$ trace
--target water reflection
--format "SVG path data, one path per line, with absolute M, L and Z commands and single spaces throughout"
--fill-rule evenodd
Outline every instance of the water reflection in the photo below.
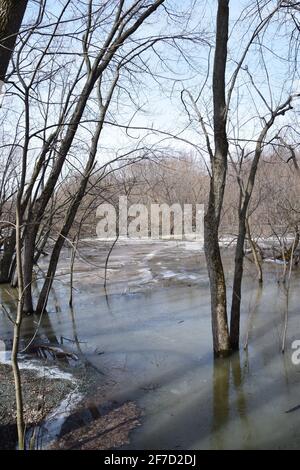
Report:
M 245 429 L 249 428 L 248 421 L 246 397 L 243 390 L 244 374 L 248 368 L 247 355 L 242 370 L 240 354 L 238 353 L 229 358 L 219 359 L 215 360 L 213 366 L 213 392 L 212 443 L 212 448 L 225 449 L 228 443 L 224 432 L 223 428 L 227 426 L 232 416 L 237 415 L 242 422 L 242 424 Z
M 34 346 L 38 344 L 44 344 L 46 343 L 54 346 L 60 344 L 59 340 L 52 322 L 51 316 L 45 311 L 41 316 L 32 315 L 24 317 L 23 321 L 22 330 L 22 346 L 23 344 L 22 352 L 30 353 Z
M 81 346 L 81 343 L 79 339 L 77 328 L 76 321 L 75 311 L 73 306 L 70 306 L 69 309 L 69 313 L 70 313 L 72 329 L 73 337 L 72 342 L 76 345 L 77 351 L 77 352 L 81 357 L 83 354 Z
M 213 415 L 212 420 L 213 424 L 212 429 L 212 435 L 213 439 L 212 446 L 220 449 L 224 448 L 222 429 L 227 423 L 229 419 L 229 403 L 230 381 L 230 360 L 225 358 L 226 359 L 215 359 L 213 366 Z
M 252 330 L 254 325 L 255 317 L 259 309 L 261 302 L 263 291 L 263 285 L 259 283 L 258 283 L 256 288 L 254 304 L 253 305 L 251 301 L 250 308 L 250 312 L 246 332 L 244 344 L 244 348 L 245 350 L 248 348 L 250 336 L 251 336 Z

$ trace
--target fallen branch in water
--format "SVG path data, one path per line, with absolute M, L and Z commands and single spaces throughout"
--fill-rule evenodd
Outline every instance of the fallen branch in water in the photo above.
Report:
M 43 344 L 36 344 L 31 346 L 30 351 L 30 352 L 34 352 L 40 355 L 45 358 L 47 357 L 46 353 L 48 352 L 53 358 L 58 359 L 69 359 L 78 360 L 78 356 L 74 353 L 66 351 L 60 347 L 56 346 L 49 345 Z

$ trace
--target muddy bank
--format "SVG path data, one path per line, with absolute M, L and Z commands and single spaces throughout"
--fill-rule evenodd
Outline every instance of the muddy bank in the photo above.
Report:
M 129 443 L 129 433 L 139 425 L 139 419 L 141 412 L 134 402 L 122 403 L 108 400 L 109 391 L 114 384 L 100 371 L 88 364 L 79 364 L 75 367 L 59 367 L 55 364 L 46 364 L 46 361 L 25 359 L 20 361 L 22 386 L 24 402 L 24 415 L 26 426 L 26 448 L 37 449 L 107 449 L 119 447 Z M 0 364 L 0 448 L 8 450 L 16 448 L 17 441 L 15 393 L 13 375 L 11 366 L 7 364 Z
M 54 379 L 45 377 L 41 377 L 37 370 L 31 370 L 23 369 L 21 372 L 22 385 L 24 401 L 24 416 L 27 429 L 33 428 L 39 425 L 52 412 L 56 409 L 61 401 L 75 389 L 75 385 L 70 380 Z M 13 375 L 11 366 L 4 364 L 0 364 L 0 447 L 2 449 L 14 449 L 17 441 L 15 403 L 15 393 Z
M 114 448 L 118 448 L 129 443 L 129 433 L 141 424 L 139 420 L 141 412 L 134 402 L 128 402 L 109 411 L 105 414 L 101 415 L 97 409 L 94 409 L 95 412 L 93 421 L 72 430 L 63 436 L 55 443 L 49 449 L 76 450 L 102 450 Z

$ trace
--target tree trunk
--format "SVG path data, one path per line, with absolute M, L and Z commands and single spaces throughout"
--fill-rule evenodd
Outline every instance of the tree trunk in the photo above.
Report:
M 69 101 L 72 95 L 71 91 L 76 87 L 71 86 L 69 96 L 66 103 L 62 103 L 62 113 L 53 135 L 46 141 L 34 171 L 32 179 L 27 189 L 21 205 L 24 214 L 26 210 L 32 213 L 34 217 L 28 217 L 30 228 L 25 228 L 25 262 L 30 261 L 29 265 L 24 268 L 24 278 L 26 289 L 24 303 L 24 308 L 29 312 L 33 310 L 31 288 L 32 269 L 34 262 L 37 245 L 37 234 L 46 209 L 56 189 L 57 183 L 66 161 L 69 152 L 72 146 L 86 108 L 89 99 L 97 81 L 101 78 L 123 45 L 139 28 L 153 12 L 154 13 L 165 0 L 157 0 L 144 7 L 140 6 L 138 10 L 137 19 L 132 23 L 131 13 L 125 21 L 121 20 L 124 2 L 119 2 L 116 19 L 112 23 L 112 29 L 108 33 L 104 45 L 93 60 L 93 65 L 89 64 L 89 72 L 86 76 L 86 80 L 79 96 L 74 103 L 74 110 L 69 118 Z M 69 231 L 69 221 L 73 216 L 74 206 L 68 212 L 65 225 L 57 240 L 52 252 L 47 276 L 38 301 L 37 312 L 45 309 L 45 301 L 47 300 L 52 283 L 61 248 Z M 31 196 L 48 150 L 52 142 L 56 142 L 53 164 L 49 173 L 47 171 L 47 179 L 40 188 L 33 202 L 30 202 Z M 102 103 L 101 89 L 99 98 L 104 119 L 111 97 L 109 92 L 106 104 Z M 23 151 L 23 164 L 25 167 L 27 157 Z M 76 84 L 82 82 L 79 74 L 76 79 Z M 113 82 L 111 92 L 117 84 Z M 61 136 L 61 128 L 66 129 Z M 117 76 L 119 73 L 119 67 L 116 68 Z M 120 61 L 120 67 L 123 67 L 123 61 Z
M 88 179 L 89 170 L 88 169 L 85 177 L 82 181 L 79 189 L 75 197 L 73 202 L 69 208 L 64 223 L 64 225 L 54 245 L 51 256 L 46 277 L 38 299 L 36 311 L 37 314 L 41 314 L 45 311 L 47 304 L 50 290 L 52 286 L 55 274 L 61 251 L 66 240 L 77 213 L 78 208 L 84 195 Z
M 295 251 L 298 247 L 300 240 L 300 235 L 299 230 L 297 225 L 295 228 L 295 238 L 293 242 L 289 248 L 283 250 L 283 254 L 277 257 L 278 260 L 282 260 L 285 262 L 290 262 L 294 255 Z
M 226 285 L 223 267 L 218 240 L 218 234 L 215 233 L 215 226 L 208 212 L 205 218 L 205 251 L 210 282 L 211 302 L 212 329 L 213 335 L 213 343 L 214 353 L 216 357 L 220 357 L 227 356 L 230 350 L 230 346 L 227 315 L 227 306 Z
M 228 147 L 228 143 L 226 131 L 226 101 L 225 97 L 227 52 L 228 44 L 229 6 L 229 0 L 218 0 L 218 6 L 215 56 L 214 61 L 213 84 L 214 108 L 214 134 L 215 150 L 211 160 L 211 177 L 209 199 L 208 207 L 205 218 L 204 230 L 205 242 L 205 252 L 210 283 L 211 297 L 211 308 L 214 352 L 216 356 L 223 356 L 228 354 L 230 350 L 230 346 L 227 315 L 226 284 L 218 240 L 221 210 L 223 202 L 227 169 Z
M 246 214 L 242 210 L 239 216 L 239 231 L 235 255 L 235 265 L 233 286 L 232 299 L 231 313 L 230 336 L 230 341 L 232 350 L 239 350 L 240 325 L 240 316 L 241 296 L 242 280 L 243 276 L 244 256 L 244 247 L 246 235 Z
M 263 280 L 262 261 L 262 257 L 261 252 L 257 243 L 252 239 L 250 227 L 248 217 L 246 220 L 246 231 L 247 235 L 251 248 L 255 265 L 257 270 L 259 283 L 263 285 Z
M 4 82 L 9 64 L 15 45 L 17 36 L 24 16 L 28 1 L 26 0 L 1 0 L 0 5 L 0 81 Z
M 28 314 L 32 314 L 34 311 L 32 292 L 32 287 L 33 271 L 35 255 L 36 236 L 37 236 L 38 227 L 34 226 L 27 225 L 25 233 L 24 242 L 24 264 L 23 268 L 24 282 L 24 296 L 23 309 L 24 313 Z
M 13 374 L 14 376 L 15 393 L 17 421 L 18 445 L 19 450 L 24 450 L 25 446 L 25 427 L 24 418 L 23 401 L 22 386 L 19 366 L 18 361 L 18 357 L 20 338 L 22 321 L 23 301 L 23 282 L 22 265 L 21 230 L 22 222 L 21 218 L 20 201 L 17 201 L 16 216 L 16 258 L 18 277 L 18 299 L 16 319 L 14 325 L 13 344 L 11 357 Z
M 5 242 L 3 248 L 3 254 L 0 260 L 0 283 L 9 283 L 13 280 L 15 251 L 16 239 L 16 233 L 13 229 L 10 235 Z
M 96 81 L 96 76 L 93 76 L 87 81 L 80 99 L 78 102 L 65 137 L 62 142 L 55 164 L 52 169 L 45 186 L 39 197 L 35 202 L 28 212 L 29 214 L 27 218 L 28 221 L 24 238 L 24 284 L 25 288 L 24 297 L 24 312 L 33 314 L 34 310 L 32 296 L 32 279 L 37 236 L 43 215 L 55 189 L 55 186 L 59 177 L 68 152 L 72 144 L 75 135 L 87 101 Z M 40 297 L 48 298 L 49 292 L 49 288 L 43 288 Z M 37 311 L 44 310 L 46 306 L 39 299 Z M 49 264 L 49 272 L 52 272 L 52 266 Z M 58 260 L 54 261 L 56 267 Z M 50 285 L 53 281 L 49 279 Z M 48 283 L 47 279 L 45 282 Z

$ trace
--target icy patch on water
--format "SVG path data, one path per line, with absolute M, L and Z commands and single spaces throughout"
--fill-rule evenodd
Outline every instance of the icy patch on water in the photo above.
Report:
M 202 241 L 189 241 L 187 242 L 183 242 L 182 245 L 183 248 L 188 251 L 194 251 L 203 252 L 204 246 Z
M 139 282 L 141 283 L 145 283 L 150 282 L 154 279 L 153 278 L 152 274 L 149 269 L 145 268 L 142 268 L 138 270 L 139 276 Z
M 154 251 L 146 255 L 146 259 L 149 260 L 153 259 L 158 252 L 159 251 Z
M 280 265 L 284 265 L 286 263 L 282 260 L 273 259 L 269 258 L 265 258 L 267 259 L 264 259 L 264 262 L 276 264 Z
M 175 272 L 170 270 L 165 270 L 162 274 L 162 278 L 165 279 L 176 279 L 182 281 L 188 280 L 192 281 L 196 281 L 200 278 L 199 275 L 186 273 L 179 272 Z

